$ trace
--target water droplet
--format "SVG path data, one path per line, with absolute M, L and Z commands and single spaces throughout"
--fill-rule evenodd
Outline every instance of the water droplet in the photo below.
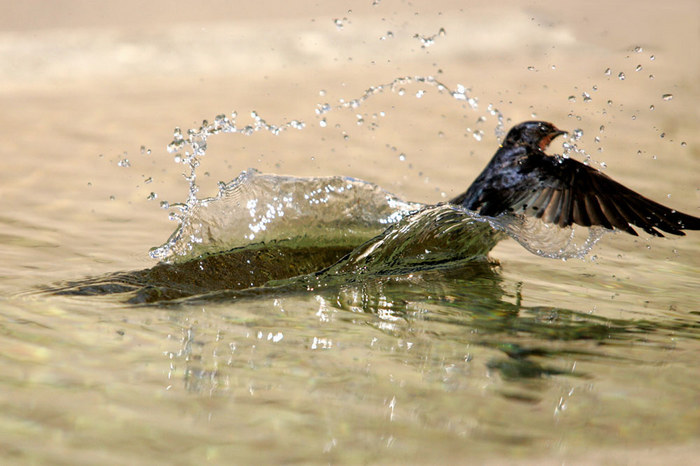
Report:
M 597 85 L 593 85 L 592 88 L 593 91 L 597 91 L 598 90 L 598 86 Z
M 594 138 L 594 142 L 599 143 L 600 141 L 600 137 L 597 136 Z
M 625 76 L 624 72 L 620 72 L 618 75 L 618 79 L 621 80 L 625 80 L 626 76 Z
M 147 200 L 154 200 L 158 197 L 156 193 L 155 192 L 152 192 L 147 196 Z
M 420 90 L 416 92 L 416 98 L 421 98 L 425 93 L 425 91 L 424 90 Z
M 612 100 L 608 100 L 607 103 L 610 107 L 613 103 L 613 102 Z
M 122 167 L 127 168 L 131 166 L 129 160 L 125 158 L 119 161 L 117 165 L 120 167 Z
M 652 106 L 651 104 L 649 108 L 650 110 L 651 111 L 652 111 L 656 108 L 655 107 L 652 103 Z
M 638 64 L 635 69 L 636 72 L 638 72 L 642 70 L 642 65 L 640 64 Z
M 573 95 L 572 95 L 568 97 L 568 101 L 574 103 L 576 102 L 576 97 Z
M 480 141 L 483 139 L 484 132 L 482 130 L 478 130 L 473 132 L 473 136 L 475 140 Z
M 656 79 L 655 78 L 653 74 L 650 74 L 649 77 L 649 79 L 654 80 L 652 79 Z
M 686 147 L 687 145 L 688 144 L 684 141 L 683 141 L 680 143 L 681 147 Z
M 554 65 L 551 65 L 551 69 L 554 70 L 556 70 L 556 65 L 552 64 Z
M 403 162 L 404 161 L 406 160 L 406 155 L 403 153 L 401 153 L 398 158 L 399 158 L 399 160 Z
M 632 50 L 636 53 L 641 53 L 643 50 L 644 49 L 640 46 L 637 46 Z
M 584 133 L 582 129 L 578 128 L 579 129 L 575 129 L 572 133 L 572 139 L 575 140 L 580 140 Z
M 582 95 L 584 103 L 585 102 L 590 102 L 592 100 L 590 96 L 587 92 L 583 92 Z
M 610 76 L 611 74 L 611 70 L 610 68 L 606 68 L 605 73 L 604 71 L 605 76 Z
M 324 128 L 327 127 L 327 122 L 325 118 L 324 117 L 321 121 L 320 119 L 319 126 L 320 126 Z
M 673 99 L 673 95 L 671 94 L 664 94 L 663 93 L 662 98 L 665 101 L 669 101 Z
M 113 201 L 117 198 L 113 195 L 110 195 L 109 198 L 109 200 Z
M 92 182 L 88 182 L 87 185 L 87 186 L 91 187 L 92 186 Z
M 322 90 L 319 90 L 319 96 L 323 97 L 324 96 L 326 95 L 326 91 L 324 89 L 320 89 Z
M 600 162 L 601 169 L 602 168 L 604 169 L 607 168 L 607 166 L 606 162 Z
M 650 59 L 651 61 L 655 60 L 655 55 L 650 55 Z
M 605 128 L 604 124 L 603 126 L 602 124 L 599 128 L 599 130 L 601 133 L 604 132 Z
M 148 177 L 148 178 L 144 180 L 145 185 L 146 184 L 150 184 L 153 180 L 152 177 Z
M 667 133 L 663 132 L 660 134 L 660 138 L 665 138 L 666 134 Z
M 163 200 L 163 201 L 160 202 L 160 207 L 163 209 L 168 209 L 170 206 L 168 201 Z
M 528 66 L 527 69 L 529 71 L 536 71 L 535 67 L 533 66 Z
M 344 26 L 343 21 L 343 20 L 336 18 L 333 21 L 335 25 L 338 30 L 342 30 Z

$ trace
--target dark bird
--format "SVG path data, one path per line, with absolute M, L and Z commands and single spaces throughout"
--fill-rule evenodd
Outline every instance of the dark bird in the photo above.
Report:
M 550 156 L 544 152 L 553 139 L 567 132 L 558 129 L 551 123 L 540 121 L 528 121 L 513 127 L 490 162 L 465 193 L 449 201 L 485 216 L 496 216 L 506 213 L 533 216 L 561 227 L 567 227 L 573 223 L 584 226 L 600 226 L 610 229 L 618 229 L 637 236 L 632 224 L 652 235 L 664 237 L 659 230 L 676 235 L 684 235 L 683 229 L 700 230 L 700 219 L 663 206 L 627 188 L 596 169 L 575 160 L 558 155 Z

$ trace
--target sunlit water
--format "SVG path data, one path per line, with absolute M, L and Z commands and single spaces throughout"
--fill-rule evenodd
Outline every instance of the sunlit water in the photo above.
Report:
M 12 462 L 49 463 L 383 463 L 441 463 L 584 460 L 602 462 L 624 450 L 643 452 L 695 443 L 700 431 L 698 364 L 700 360 L 698 233 L 676 240 L 636 238 L 597 231 L 552 228 L 537 222 L 483 218 L 453 206 L 395 195 L 391 186 L 346 176 L 346 165 L 338 160 L 329 176 L 287 176 L 237 165 L 216 177 L 223 180 L 212 193 L 199 186 L 207 159 L 219 156 L 209 146 L 226 139 L 273 139 L 291 133 L 310 145 L 325 143 L 312 139 L 312 127 L 336 132 L 348 145 L 368 143 L 351 132 L 351 127 L 380 132 L 392 117 L 379 114 L 407 101 L 428 101 L 435 114 L 455 112 L 470 123 L 461 131 L 479 155 L 469 160 L 481 169 L 496 148 L 480 142 L 500 139 L 514 117 L 457 84 L 448 85 L 428 75 L 360 83 L 367 92 L 308 103 L 313 116 L 270 123 L 260 116 L 219 116 L 190 131 L 177 130 L 168 151 L 186 171 L 177 202 L 167 202 L 154 186 L 152 198 L 170 211 L 174 233 L 168 238 L 148 234 L 152 251 L 128 251 L 140 259 L 124 260 L 120 242 L 135 225 L 72 215 L 58 220 L 25 200 L 24 209 L 1 216 L 3 252 L 15 269 L 4 267 L 0 312 L 0 455 Z M 589 89 L 559 98 L 574 105 L 571 118 L 559 124 L 573 133 L 557 150 L 603 168 L 601 149 L 611 131 L 605 111 L 631 119 L 638 111 L 619 108 Z M 450 33 L 437 28 L 409 37 L 421 49 L 437 50 Z M 431 144 L 443 138 L 443 121 L 434 115 L 414 133 Z M 398 165 L 419 159 L 404 146 L 389 150 Z M 583 136 L 577 111 L 597 123 Z M 381 156 L 385 146 L 369 137 L 368 149 Z M 653 186 L 656 174 L 648 172 L 634 181 Z M 353 23 L 339 16 L 334 27 L 345 32 Z M 618 67 L 596 73 L 620 81 Z M 643 130 L 615 136 L 630 144 Z M 436 171 L 446 176 L 462 168 L 457 164 Z M 594 117 L 582 110 L 594 94 Z M 376 116 L 366 107 L 382 97 Z M 76 134 L 71 141 L 77 146 L 88 136 Z M 83 229 L 94 239 L 80 245 Z M 634 80 L 634 62 L 623 81 Z M 112 170 L 134 170 L 120 162 Z M 697 165 L 680 158 L 689 172 Z M 112 267 L 127 261 L 133 268 Z

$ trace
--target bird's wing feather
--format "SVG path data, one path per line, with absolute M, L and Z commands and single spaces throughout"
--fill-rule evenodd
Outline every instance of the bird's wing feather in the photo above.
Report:
M 645 197 L 627 188 L 595 169 L 572 159 L 544 156 L 533 160 L 526 160 L 522 165 L 523 174 L 529 173 L 529 179 L 538 180 L 527 185 L 517 186 L 504 198 L 497 202 L 489 202 L 487 215 L 509 211 L 534 216 L 548 223 L 553 223 L 565 228 L 573 223 L 585 226 L 602 226 L 609 229 L 616 228 L 637 236 L 632 224 L 655 236 L 664 236 L 659 230 L 677 235 L 683 235 L 682 229 L 700 229 L 700 219 L 668 208 Z

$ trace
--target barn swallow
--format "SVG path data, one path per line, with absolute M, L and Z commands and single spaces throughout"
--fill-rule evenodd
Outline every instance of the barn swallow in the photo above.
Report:
M 683 230 L 700 230 L 700 218 L 671 209 L 653 201 L 629 189 L 592 167 L 575 160 L 558 155 L 550 156 L 544 152 L 554 138 L 567 133 L 558 129 L 551 123 L 540 121 L 528 121 L 517 125 L 512 128 L 490 162 L 465 193 L 449 201 L 481 215 L 494 217 L 506 213 L 531 216 L 541 219 L 545 222 L 565 227 L 575 224 L 583 226 L 600 226 L 610 229 L 618 229 L 637 236 L 632 226 L 640 228 L 652 235 L 664 237 L 659 230 L 676 235 L 684 235 Z

